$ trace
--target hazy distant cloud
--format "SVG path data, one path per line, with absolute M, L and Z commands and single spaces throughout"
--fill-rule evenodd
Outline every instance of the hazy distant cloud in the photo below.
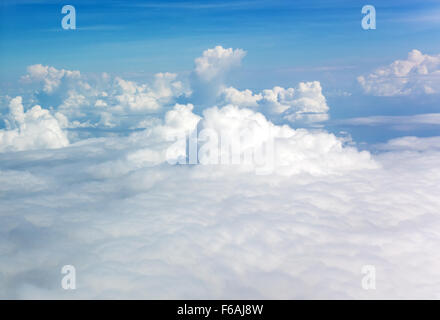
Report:
M 379 68 L 369 75 L 358 77 L 358 81 L 361 85 L 366 93 L 381 96 L 390 96 L 414 94 L 432 94 L 440 92 L 440 55 L 431 56 L 423 53 L 417 50 L 412 50 L 408 55 L 407 60 L 397 60 L 388 66 Z
M 394 127 L 415 126 L 440 125 L 440 113 L 429 113 L 425 114 L 420 114 L 405 116 L 377 116 L 361 117 L 339 120 L 335 122 L 342 124 L 357 126 L 371 126 L 390 125 Z
M 402 137 L 393 139 L 383 144 L 379 144 L 375 146 L 378 150 L 397 151 L 434 151 L 432 150 L 440 151 L 440 137 L 436 136 L 432 137 L 426 137 L 422 138 L 413 136 L 409 136 L 407 137 Z

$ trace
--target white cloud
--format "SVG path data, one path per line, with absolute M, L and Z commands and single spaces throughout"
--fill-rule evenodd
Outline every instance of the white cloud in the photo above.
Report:
M 72 71 L 63 69 L 59 70 L 53 67 L 48 66 L 44 66 L 40 64 L 35 64 L 37 65 L 32 65 L 27 68 L 28 74 L 22 77 L 22 80 L 26 82 L 34 82 L 32 81 L 42 82 L 44 85 L 43 90 L 47 93 L 51 93 L 58 88 L 63 78 L 70 79 L 80 79 L 80 71 Z
M 136 115 L 148 113 L 160 113 L 164 107 L 173 105 L 178 97 L 188 96 L 191 92 L 187 85 L 177 79 L 177 75 L 172 73 L 157 73 L 149 84 L 136 82 L 116 77 L 112 77 L 105 72 L 99 77 L 81 75 L 78 71 L 60 70 L 47 66 L 36 65 L 28 67 L 28 74 L 22 77 L 25 83 L 35 83 L 39 85 L 43 84 L 43 89 L 45 101 L 49 101 L 51 107 L 68 119 L 68 127 L 118 127 L 124 128 L 137 126 L 136 122 L 143 122 Z
M 188 94 L 188 93 L 181 82 L 176 80 L 177 75 L 170 73 L 159 73 L 155 75 L 153 84 L 151 88 L 147 84 L 139 85 L 132 81 L 124 80 L 120 78 L 115 78 L 116 86 L 119 91 L 115 94 L 115 98 L 119 105 L 128 110 L 137 112 L 140 111 L 157 111 L 165 104 L 170 103 L 174 97 Z
M 195 59 L 194 73 L 187 79 L 179 80 L 177 75 L 172 73 L 158 73 L 150 83 L 139 83 L 118 77 L 112 77 L 104 72 L 100 77 L 81 75 L 79 71 L 61 70 L 48 66 L 36 65 L 28 67 L 28 74 L 23 77 L 26 82 L 43 84 L 45 103 L 49 101 L 49 107 L 68 119 L 68 128 L 82 127 L 129 128 L 140 127 L 145 119 L 138 116 L 148 113 L 162 113 L 176 103 L 181 97 L 187 102 L 195 104 L 199 112 L 216 104 L 223 105 L 231 104 L 241 107 L 260 107 L 261 111 L 284 118 L 289 121 L 320 122 L 328 119 L 328 107 L 319 81 L 300 83 L 294 88 L 275 87 L 255 94 L 249 89 L 241 90 L 224 85 L 225 75 L 239 66 L 246 53 L 243 49 L 224 48 L 219 45 L 212 49 L 205 50 L 201 57 Z M 36 101 L 41 97 L 35 96 Z
M 251 90 L 247 89 L 242 91 L 232 87 L 229 87 L 224 89 L 221 93 L 222 97 L 220 98 L 227 104 L 232 104 L 236 106 L 243 107 L 257 107 L 259 102 L 262 98 L 262 94 L 253 94 Z
M 218 77 L 222 75 L 231 69 L 240 65 L 242 59 L 246 54 L 245 50 L 239 49 L 235 49 L 230 48 L 226 49 L 221 46 L 216 46 L 215 48 L 206 50 L 203 53 L 201 57 L 195 59 L 195 72 L 202 80 L 209 81 L 216 77 Z
M 42 109 L 38 104 L 24 113 L 22 102 L 22 98 L 19 96 L 10 101 L 10 112 L 9 117 L 6 121 L 7 127 L 5 130 L 0 130 L 0 152 L 11 151 L 16 151 L 51 148 L 58 148 L 67 146 L 69 142 L 57 119 L 50 114 L 48 110 Z
M 296 89 L 292 88 L 286 89 L 279 87 L 275 87 L 271 90 L 264 90 L 263 93 L 265 102 L 272 112 L 282 114 L 284 118 L 292 122 L 306 118 L 311 121 L 316 120 L 320 121 L 327 120 L 328 116 L 327 113 L 329 109 L 322 91 L 321 85 L 317 80 L 312 82 L 301 82 Z
M 429 125 L 440 125 L 440 113 L 428 113 L 426 114 L 418 114 L 406 116 L 375 116 L 361 117 L 345 119 L 337 121 L 337 123 L 358 126 L 362 125 L 367 126 L 371 126 L 390 125 L 394 128 L 405 128 L 410 127 L 421 126 L 425 127 Z
M 128 108 L 129 110 L 138 111 L 151 111 L 158 110 L 160 106 L 157 100 L 148 91 L 148 87 L 145 85 L 137 86 L 134 82 L 121 79 L 122 78 L 115 78 L 117 86 L 121 89 L 121 93 L 115 96 L 115 98 L 120 106 Z
M 57 110 L 70 118 L 85 117 L 87 112 L 84 112 L 84 109 L 89 107 L 90 103 L 88 99 L 85 95 L 81 94 L 74 90 L 69 90 L 67 94 L 67 98 L 58 106 Z
M 440 137 L 427 137 L 423 138 L 412 136 L 408 136 L 406 137 L 402 137 L 393 139 L 389 141 L 385 144 L 379 144 L 375 147 L 381 150 L 392 151 L 434 151 L 432 150 L 440 151 Z
M 152 142 L 132 138 L 91 139 L 62 149 L 1 156 L 0 188 L 6 196 L 0 203 L 1 226 L 0 231 L 0 297 L 5 298 L 238 298 L 361 298 L 438 298 L 440 257 L 438 232 L 439 185 L 438 151 L 404 152 L 392 151 L 375 157 L 381 166 L 318 176 L 302 173 L 289 176 L 275 175 L 256 176 L 253 172 L 238 171 L 229 166 L 188 166 L 152 165 L 159 160 Z M 77 287 L 75 291 L 64 291 L 60 285 L 62 265 L 71 264 L 76 267 Z M 364 264 L 375 265 L 377 272 L 377 290 L 363 290 L 361 269 Z M 313 150 L 325 147 L 327 139 L 300 130 L 306 148 L 313 155 Z M 241 115 L 247 112 L 248 125 L 264 119 L 250 111 L 235 109 L 211 110 L 224 118 L 223 125 L 232 117 L 232 110 Z M 96 169 L 107 161 L 112 161 L 105 175 Z M 171 116 L 169 125 L 178 127 Z M 322 141 L 322 146 L 313 142 Z
M 366 93 L 368 93 L 379 96 L 390 96 L 416 94 L 432 94 L 440 92 L 440 55 L 431 56 L 423 53 L 418 50 L 412 50 L 408 55 L 407 60 L 397 60 L 388 66 L 379 68 L 372 73 L 366 76 L 359 76 L 358 81 L 361 85 Z
M 290 175 L 304 172 L 315 175 L 335 173 L 364 168 L 373 168 L 377 165 L 372 161 L 368 152 L 359 152 L 355 149 L 344 145 L 342 140 L 329 133 L 322 131 L 313 132 L 303 129 L 295 130 L 287 126 L 276 126 L 269 121 L 261 114 L 248 109 L 243 109 L 233 106 L 227 106 L 221 109 L 215 108 L 206 109 L 201 124 L 202 129 L 213 129 L 221 138 L 232 139 L 241 146 L 237 149 L 243 159 L 245 153 L 250 150 L 259 155 L 261 164 L 257 164 L 255 160 L 246 162 L 252 165 L 252 170 L 257 168 L 257 173 L 263 170 L 269 170 L 268 173 L 276 173 L 284 175 Z M 273 140 L 273 147 L 269 145 Z M 231 150 L 231 156 L 235 151 Z
M 96 107 L 106 107 L 107 105 L 108 104 L 104 101 L 100 99 L 98 99 L 97 101 L 96 99 L 95 106 Z
M 152 127 L 151 131 L 162 139 L 168 140 L 168 139 L 178 135 L 185 134 L 195 129 L 201 117 L 197 115 L 192 112 L 194 107 L 192 104 L 184 105 L 176 104 L 172 110 L 168 111 L 165 115 L 164 120 L 164 124 Z
M 223 76 L 233 69 L 239 66 L 246 52 L 240 49 L 225 48 L 219 46 L 204 51 L 202 57 L 195 59 L 195 73 L 198 79 L 192 84 L 195 88 L 195 93 L 194 97 L 197 101 L 202 95 L 201 103 L 207 102 L 212 104 L 217 103 L 221 105 L 226 105 L 231 104 L 240 107 L 260 107 L 270 114 L 278 115 L 291 122 L 301 121 L 306 122 L 321 122 L 327 120 L 329 107 L 323 94 L 321 85 L 319 81 L 305 82 L 300 82 L 296 88 L 284 88 L 277 86 L 272 89 L 266 89 L 259 93 L 253 93 L 250 89 L 240 90 L 233 87 L 227 86 L 223 83 Z
M 280 115 L 285 119 L 291 122 L 299 121 L 316 122 L 326 121 L 328 118 L 328 113 L 329 108 L 325 97 L 322 93 L 320 82 L 315 81 L 311 82 L 300 82 L 296 88 L 284 88 L 277 86 L 272 89 L 267 89 L 258 94 L 254 94 L 249 90 L 240 91 L 232 87 L 223 89 L 220 97 L 224 104 L 232 104 L 241 107 L 255 107 L 259 106 L 270 114 Z

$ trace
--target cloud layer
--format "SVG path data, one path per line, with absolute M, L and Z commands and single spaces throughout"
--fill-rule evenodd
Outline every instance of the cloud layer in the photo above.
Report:
M 102 74 L 93 76 L 41 65 L 31 66 L 22 80 L 33 92 L 9 99 L 4 117 L 5 127 L 0 134 L 0 298 L 224 298 L 283 299 L 306 298 L 439 298 L 440 274 L 440 222 L 438 218 L 440 205 L 440 178 L 438 138 L 403 137 L 374 147 L 375 153 L 358 150 L 351 141 L 323 130 L 289 127 L 276 121 L 321 121 L 326 119 L 329 108 L 318 81 L 300 83 L 289 88 L 276 87 L 256 92 L 227 86 L 227 74 L 239 65 L 246 52 L 240 49 L 225 49 L 219 46 L 205 51 L 197 60 L 191 76 L 186 78 L 170 73 L 159 73 L 147 84 Z M 61 289 L 61 270 L 64 265 L 75 265 L 77 277 L 76 291 Z M 363 265 L 376 266 L 376 290 L 364 290 L 361 285 Z M 434 62 L 416 52 L 408 59 L 431 75 Z M 414 67 L 399 63 L 393 66 L 404 77 L 410 75 Z M 389 69 L 372 78 L 386 82 Z M 397 83 L 390 92 L 407 92 Z M 376 123 L 390 119 L 369 119 Z
M 154 139 L 141 146 L 143 139 L 139 137 L 90 140 L 61 149 L 4 154 L 0 157 L 1 171 L 0 294 L 2 298 L 380 298 L 438 298 L 440 256 L 437 249 L 440 244 L 438 210 L 439 206 L 439 150 L 413 150 L 411 141 L 400 145 L 400 151 L 388 151 L 375 158 L 380 166 L 348 171 L 340 174 L 313 175 L 303 171 L 294 175 L 257 175 L 252 171 L 237 170 L 232 166 L 151 165 L 148 159 L 156 160 Z M 61 289 L 61 267 L 68 264 L 76 266 L 77 288 L 74 292 Z M 362 290 L 362 265 L 375 265 L 377 272 L 377 290 Z M 167 126 L 179 126 L 170 119 Z M 310 152 L 317 147 L 310 144 Z

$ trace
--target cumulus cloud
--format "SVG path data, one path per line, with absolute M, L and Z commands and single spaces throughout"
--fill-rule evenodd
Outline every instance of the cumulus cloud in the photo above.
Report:
M 24 82 L 42 86 L 42 92 L 37 89 L 37 95 L 33 97 L 35 101 L 41 100 L 49 107 L 68 120 L 66 127 L 71 128 L 85 127 L 102 128 L 127 128 L 140 127 L 146 118 L 139 119 L 139 115 L 152 114 L 162 114 L 176 103 L 181 101 L 194 104 L 198 113 L 216 104 L 222 106 L 230 104 L 241 107 L 259 107 L 261 111 L 292 122 L 320 122 L 328 119 L 328 107 L 319 81 L 299 83 L 295 88 L 282 88 L 277 86 L 254 94 L 250 89 L 240 90 L 226 85 L 227 75 L 239 67 L 246 54 L 245 50 L 217 47 L 203 51 L 202 56 L 195 59 L 194 71 L 190 77 L 182 80 L 176 74 L 167 72 L 156 74 L 150 83 L 140 83 L 118 77 L 113 77 L 105 73 L 99 76 L 82 75 L 79 71 L 61 70 L 49 66 L 33 65 L 28 67 L 28 74 L 22 77 Z
M 347 145 L 343 139 L 323 131 L 312 131 L 304 129 L 295 130 L 286 125 L 282 126 L 275 125 L 262 114 L 249 109 L 241 108 L 231 105 L 220 108 L 216 107 L 205 109 L 202 117 L 193 113 L 193 104 L 184 105 L 176 104 L 173 109 L 167 112 L 162 122 L 130 136 L 130 141 L 150 155 L 154 154 L 157 158 L 154 163 L 221 165 L 232 165 L 234 170 L 254 172 L 258 174 L 277 174 L 287 176 L 300 173 L 306 173 L 314 175 L 341 174 L 346 171 L 374 168 L 378 165 L 367 151 L 360 152 L 354 148 Z M 108 162 L 99 167 L 105 171 L 109 168 L 120 167 L 123 173 L 134 165 L 119 159 L 114 162 Z M 148 146 L 150 151 L 145 151 Z
M 284 88 L 277 86 L 272 89 L 266 89 L 258 94 L 254 94 L 249 90 L 240 91 L 232 87 L 226 88 L 222 91 L 221 99 L 227 104 L 232 104 L 241 107 L 258 107 L 272 115 L 280 115 L 285 119 L 291 122 L 294 122 L 299 120 L 311 122 L 320 122 L 328 119 L 328 112 L 329 108 L 325 97 L 322 93 L 320 82 L 314 81 L 312 82 L 300 82 L 296 88 Z
M 230 104 L 241 107 L 256 107 L 260 104 L 257 103 L 262 99 L 262 94 L 253 94 L 252 90 L 246 89 L 241 91 L 233 87 L 226 87 L 221 93 L 222 99 L 226 104 Z
M 271 90 L 263 90 L 264 100 L 272 112 L 276 113 L 283 114 L 285 119 L 292 121 L 306 117 L 310 114 L 315 116 L 315 118 L 311 117 L 310 120 L 318 119 L 315 115 L 320 115 L 322 120 L 326 119 L 329 108 L 324 97 L 320 83 L 317 80 L 312 82 L 300 82 L 297 88 L 293 88 L 285 89 L 280 87 L 276 87 Z
M 218 77 L 229 71 L 231 69 L 240 65 L 243 58 L 246 54 L 245 50 L 239 49 L 235 49 L 230 48 L 226 49 L 221 46 L 216 46 L 215 48 L 206 50 L 203 53 L 201 57 L 195 59 L 195 72 L 198 76 L 204 80 L 209 81 L 216 77 Z
M 166 72 L 156 74 L 150 83 L 139 83 L 117 77 L 112 77 L 106 73 L 97 77 L 81 75 L 78 71 L 60 70 L 49 66 L 33 65 L 28 68 L 28 74 L 21 78 L 26 83 L 43 85 L 43 95 L 39 93 L 34 100 L 42 99 L 61 115 L 68 119 L 67 127 L 71 128 L 80 127 L 119 127 L 124 128 L 136 126 L 138 119 L 135 115 L 150 113 L 161 113 L 164 107 L 173 105 L 178 97 L 188 96 L 191 92 L 187 85 L 178 79 L 176 74 Z
M 49 111 L 41 108 L 38 104 L 24 113 L 22 102 L 22 97 L 18 96 L 10 101 L 9 107 L 10 111 L 8 118 L 6 120 L 6 130 L 0 130 L 0 152 L 11 151 L 16 151 L 51 148 L 58 148 L 67 146 L 69 142 L 57 119 L 51 115 Z
M 172 98 L 181 95 L 185 93 L 184 87 L 180 81 L 175 81 L 177 76 L 176 74 L 168 73 L 157 73 L 155 77 L 152 88 L 146 85 L 138 85 L 134 82 L 125 80 L 118 78 L 115 79 L 116 85 L 120 91 L 115 96 L 115 98 L 118 103 L 117 105 L 132 111 L 157 111 L 165 104 L 169 103 Z
M 218 97 L 222 94 L 229 76 L 241 65 L 241 61 L 247 53 L 243 49 L 224 48 L 221 46 L 217 46 L 214 48 L 205 50 L 200 57 L 196 58 L 194 62 L 194 68 L 189 80 L 192 92 L 191 97 L 191 102 L 194 103 L 199 110 L 213 105 L 218 102 Z
M 328 106 L 319 81 L 305 82 L 301 82 L 294 88 L 284 88 L 277 86 L 272 89 L 267 89 L 263 90 L 259 93 L 255 93 L 248 89 L 240 90 L 231 86 L 227 86 L 224 82 L 224 76 L 229 72 L 239 66 L 246 53 L 244 50 L 230 48 L 226 49 L 220 46 L 218 46 L 213 49 L 206 50 L 201 57 L 195 59 L 195 71 L 196 77 L 193 81 L 194 91 L 193 98 L 202 103 L 225 105 L 231 104 L 240 107 L 258 107 L 269 114 L 280 116 L 284 119 L 291 122 L 301 121 L 304 122 L 320 122 L 328 120 Z
M 396 60 L 388 66 L 379 68 L 369 75 L 358 77 L 358 81 L 361 85 L 366 93 L 381 96 L 390 96 L 416 94 L 432 94 L 440 92 L 440 55 L 432 55 L 424 54 L 418 50 L 414 49 L 408 53 L 408 58 L 405 60 Z
M 80 71 L 72 71 L 63 69 L 59 70 L 53 67 L 48 66 L 44 66 L 40 64 L 32 65 L 27 68 L 27 74 L 21 78 L 25 82 L 31 82 L 35 81 L 43 83 L 43 90 L 47 93 L 51 93 L 58 88 L 63 79 L 76 79 L 80 78 Z
M 352 170 L 364 168 L 374 168 L 376 165 L 367 151 L 359 152 L 355 149 L 344 145 L 343 141 L 332 134 L 322 131 L 311 132 L 305 129 L 294 130 L 288 126 L 277 126 L 270 122 L 260 113 L 247 109 L 243 109 L 230 105 L 221 109 L 215 108 L 206 109 L 200 128 L 212 130 L 213 135 L 225 140 L 230 144 L 234 141 L 237 146 L 231 146 L 228 150 L 221 149 L 223 141 L 214 141 L 214 149 L 218 149 L 219 157 L 213 161 L 221 163 L 221 157 L 226 157 L 227 163 L 232 163 L 232 158 L 237 158 L 236 163 L 251 165 L 251 169 L 256 169 L 258 174 L 267 174 L 276 173 L 284 175 L 290 175 L 305 172 L 315 175 L 335 173 L 340 173 L 346 170 Z M 253 154 L 253 158 L 244 158 L 249 153 Z M 213 148 L 208 148 L 210 152 Z

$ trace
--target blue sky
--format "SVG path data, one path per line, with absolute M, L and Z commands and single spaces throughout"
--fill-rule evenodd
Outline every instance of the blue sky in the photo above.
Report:
M 378 98 L 363 94 L 356 78 L 381 66 L 385 66 L 398 59 L 404 59 L 410 50 L 417 49 L 426 54 L 440 54 L 440 26 L 440 6 L 438 1 L 373 1 L 377 14 L 377 29 L 367 31 L 360 28 L 361 10 L 366 1 L 126 1 L 16 1 L 4 0 L 1 11 L 1 81 L 3 90 L 10 94 L 19 86 L 17 81 L 29 65 L 40 64 L 89 73 L 105 72 L 138 81 L 145 81 L 158 72 L 190 73 L 194 65 L 194 58 L 206 49 L 221 45 L 226 48 L 242 48 L 248 52 L 241 66 L 230 79 L 230 84 L 240 89 L 262 90 L 276 85 L 290 87 L 301 81 L 320 81 L 329 104 L 331 119 L 377 115 L 406 115 L 438 111 L 438 95 L 430 96 Z M 383 129 L 382 134 L 365 134 L 371 130 L 351 126 L 343 129 L 364 140 L 382 140 L 402 133 Z M 78 25 L 76 30 L 63 30 L 60 26 L 62 16 L 61 7 L 66 4 L 75 5 Z M 339 131 L 341 126 L 331 122 L 327 124 L 328 130 Z M 416 135 L 431 135 L 433 130 L 418 130 Z M 337 92 L 351 92 L 351 97 L 341 97 Z
M 249 53 L 244 65 L 244 69 L 276 72 L 277 68 L 308 68 L 330 66 L 344 66 L 369 67 L 402 57 L 410 50 L 416 48 L 427 53 L 440 53 L 440 44 L 434 40 L 440 29 L 440 20 L 432 16 L 440 12 L 440 5 L 435 1 L 383 1 L 371 2 L 377 9 L 377 30 L 366 32 L 360 28 L 361 8 L 366 1 L 277 1 L 112 1 L 69 1 L 77 10 L 77 30 L 73 32 L 60 29 L 62 1 L 3 1 L 2 14 L 2 49 L 3 73 L 13 76 L 23 72 L 23 66 L 35 63 L 49 63 L 55 66 L 88 71 L 139 72 L 159 72 L 168 69 L 178 71 L 191 69 L 194 57 L 207 48 L 220 44 L 224 47 L 245 48 Z

